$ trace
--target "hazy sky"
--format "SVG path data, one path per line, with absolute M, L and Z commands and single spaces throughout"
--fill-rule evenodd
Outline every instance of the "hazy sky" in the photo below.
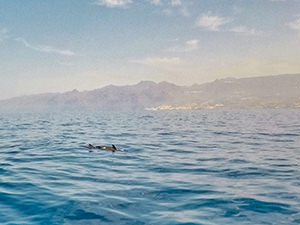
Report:
M 130 84 L 145 80 L 161 81 L 165 80 L 184 85 L 209 81 L 230 76 L 242 77 L 300 72 L 300 0 L 0 0 L 0 99 L 26 94 L 67 91 L 72 89 L 87 90 L 98 88 L 108 84 Z

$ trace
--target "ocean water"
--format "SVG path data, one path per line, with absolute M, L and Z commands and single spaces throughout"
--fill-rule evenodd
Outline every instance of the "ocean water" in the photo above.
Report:
M 268 224 L 300 224 L 300 111 L 294 110 L 220 111 L 183 111 L 128 113 L 75 113 L 47 114 L 0 114 L 0 224 L 126 224 L 130 225 L 149 224 L 157 225 L 176 224 L 186 225 L 199 224 L 247 224 L 251 225 Z M 114 153 L 107 151 L 95 150 L 91 151 L 85 147 L 89 143 L 96 145 L 113 144 L 124 151 Z

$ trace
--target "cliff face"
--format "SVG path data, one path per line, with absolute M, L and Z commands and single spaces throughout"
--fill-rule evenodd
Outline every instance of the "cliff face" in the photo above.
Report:
M 190 109 L 213 108 L 282 108 L 300 108 L 300 73 L 293 75 L 282 75 L 239 79 L 231 78 L 216 80 L 212 82 L 199 85 L 188 86 L 179 86 L 166 82 L 157 83 L 149 81 L 143 81 L 135 85 L 125 86 L 115 86 L 111 85 L 103 88 L 90 91 L 80 92 L 76 90 L 64 93 L 56 93 L 25 96 L 0 101 L 0 112 L 37 112 L 52 111 L 85 110 L 105 110 L 126 111 L 137 110 Z

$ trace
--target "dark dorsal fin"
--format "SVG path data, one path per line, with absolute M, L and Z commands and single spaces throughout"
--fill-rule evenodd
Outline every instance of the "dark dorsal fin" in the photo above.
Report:
M 90 149 L 95 149 L 96 147 L 91 144 L 88 144 L 87 148 L 88 147 Z
M 112 144 L 113 149 L 117 150 L 117 147 L 116 149 L 115 145 Z

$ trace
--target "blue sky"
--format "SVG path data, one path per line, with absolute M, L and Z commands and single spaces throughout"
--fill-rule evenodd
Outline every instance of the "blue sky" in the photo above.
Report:
M 132 84 L 142 80 L 167 81 L 182 85 L 190 85 L 194 83 L 201 83 L 224 77 L 243 77 L 300 72 L 300 0 L 0 0 L 0 99 L 27 94 L 46 92 L 61 92 L 74 89 L 89 90 L 112 84 Z

